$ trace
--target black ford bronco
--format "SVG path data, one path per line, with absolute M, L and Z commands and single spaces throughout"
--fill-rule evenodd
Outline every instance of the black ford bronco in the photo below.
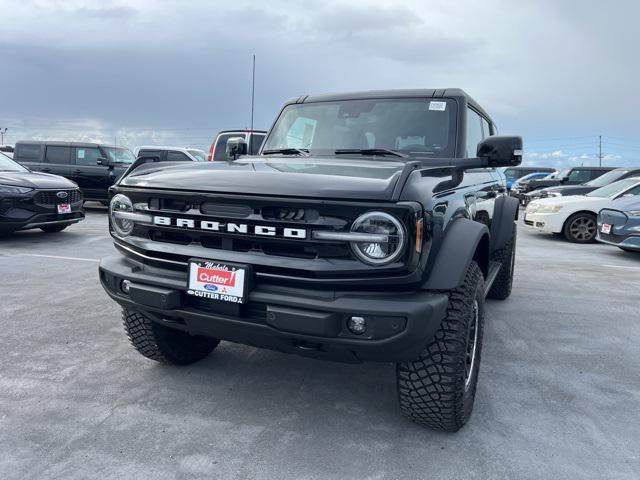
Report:
M 205 357 L 223 340 L 324 359 L 348 362 L 378 361 L 395 362 L 400 409 L 410 420 L 435 429 L 457 431 L 471 415 L 480 364 L 486 298 L 506 299 L 512 290 L 518 201 L 506 195 L 504 178 L 495 167 L 519 165 L 523 146 L 520 137 L 500 137 L 487 113 L 461 89 L 388 91 L 299 97 L 286 102 L 267 136 L 258 156 L 247 156 L 244 138 L 230 139 L 227 145 L 228 162 L 134 163 L 111 190 L 110 229 L 119 255 L 101 260 L 100 281 L 109 295 L 122 306 L 125 329 L 134 347 L 144 356 L 162 362 L 187 365 Z

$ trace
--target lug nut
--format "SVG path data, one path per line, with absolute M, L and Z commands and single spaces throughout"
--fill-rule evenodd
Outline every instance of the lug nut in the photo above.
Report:
M 347 326 L 350 332 L 354 334 L 359 335 L 363 334 L 366 330 L 366 320 L 362 317 L 357 316 L 353 316 L 348 319 Z

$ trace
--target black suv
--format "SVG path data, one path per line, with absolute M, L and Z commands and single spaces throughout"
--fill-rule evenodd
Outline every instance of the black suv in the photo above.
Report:
M 84 219 L 84 213 L 82 209 L 82 195 L 77 185 L 65 178 L 48 174 L 31 172 L 8 157 L 4 153 L 0 153 L 0 235 L 4 235 L 15 231 L 39 228 L 48 233 L 60 232 L 70 225 Z
M 496 168 L 520 164 L 523 141 L 518 137 L 497 137 L 491 117 L 462 90 L 461 89 L 390 91 L 298 97 L 285 104 L 257 156 L 242 157 L 248 146 L 243 138 L 230 138 L 226 147 L 228 162 L 139 163 L 112 188 L 109 226 L 119 255 L 101 259 L 100 280 L 108 295 L 122 305 L 125 328 L 134 347 L 148 359 L 186 365 L 206 357 L 222 339 L 317 358 L 350 362 L 379 361 L 396 363 L 399 400 L 403 414 L 420 424 L 450 432 L 460 429 L 471 415 L 479 369 L 485 312 L 485 297 L 504 299 L 512 292 L 518 202 L 507 195 L 503 176 Z
M 122 175 L 135 159 L 131 151 L 125 148 L 93 143 L 76 143 L 44 141 L 24 141 L 16 143 L 14 155 L 14 160 L 34 171 L 56 174 L 70 179 L 80 187 L 85 200 L 100 201 L 106 204 L 108 200 L 108 189 Z

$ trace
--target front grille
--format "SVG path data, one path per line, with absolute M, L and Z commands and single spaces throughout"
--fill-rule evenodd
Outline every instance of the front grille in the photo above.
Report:
M 34 198 L 34 202 L 39 205 L 49 206 L 64 203 L 79 203 L 82 199 L 81 191 L 76 189 L 74 190 L 47 190 L 39 191 Z M 62 192 L 67 193 L 66 197 L 62 198 L 57 195 Z
M 372 267 L 362 262 L 353 254 L 350 244 L 344 241 L 319 240 L 312 237 L 311 231 L 348 232 L 352 222 L 366 211 L 381 210 L 392 214 L 407 226 L 407 246 L 415 242 L 415 222 L 420 210 L 417 204 L 304 199 L 172 191 L 168 192 L 121 189 L 137 205 L 144 205 L 145 214 L 164 219 L 152 225 L 137 223 L 123 251 L 142 258 L 145 263 L 184 272 L 190 258 L 215 258 L 221 261 L 250 264 L 261 282 L 274 283 L 309 281 L 321 286 L 324 279 L 343 279 L 369 277 L 375 270 L 375 276 L 381 278 L 397 278 L 411 273 L 417 266 L 419 257 L 409 247 L 397 262 L 384 267 Z M 286 236 L 285 230 L 306 230 L 306 237 Z M 268 233 L 256 234 L 256 226 L 273 229 Z

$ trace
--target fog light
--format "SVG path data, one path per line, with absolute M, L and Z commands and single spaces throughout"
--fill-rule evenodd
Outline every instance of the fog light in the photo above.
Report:
M 125 294 L 129 294 L 131 282 L 130 281 L 125 279 L 126 280 L 122 280 L 121 285 L 121 289 Z
M 354 334 L 359 335 L 363 334 L 366 330 L 366 322 L 364 318 L 356 316 L 351 316 L 347 323 L 347 326 L 350 332 Z

